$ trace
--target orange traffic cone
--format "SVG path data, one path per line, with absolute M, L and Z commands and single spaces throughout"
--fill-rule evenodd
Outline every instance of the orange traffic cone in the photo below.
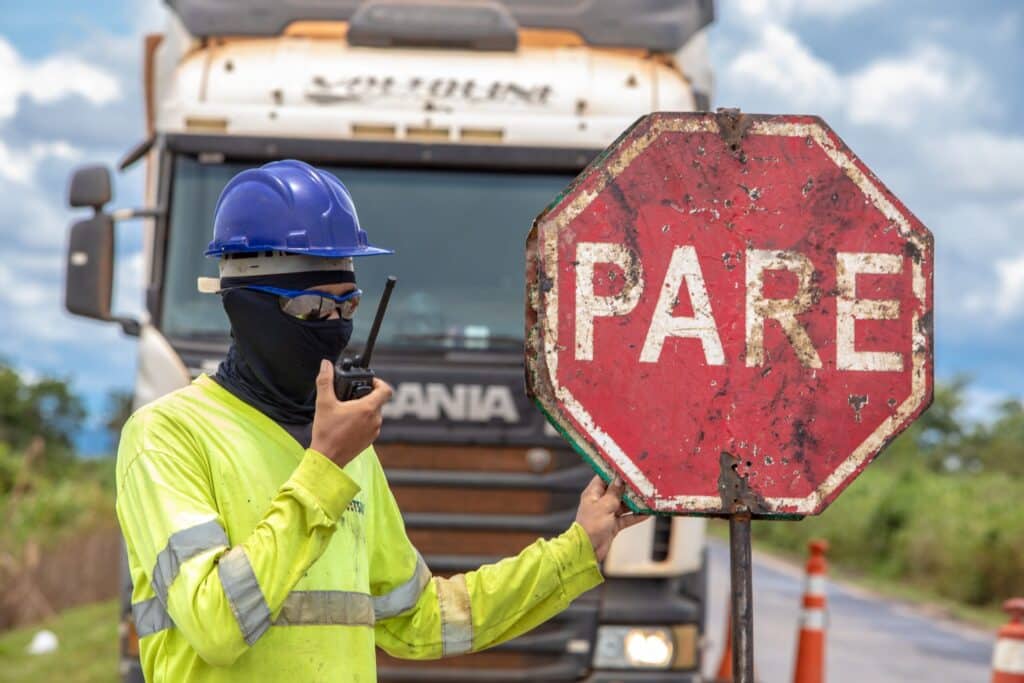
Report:
M 732 658 L 732 611 L 731 602 L 727 602 L 726 623 L 724 646 L 721 657 L 719 666 L 713 683 L 733 683 Z
M 829 544 L 823 540 L 814 540 L 809 543 L 810 556 L 806 566 L 806 579 L 794 674 L 794 683 L 824 683 L 826 613 L 825 575 L 827 568 L 825 554 Z
M 1003 608 L 1011 617 L 1011 621 L 999 630 L 993 656 L 993 668 L 992 683 L 1024 683 L 1024 625 L 1021 620 L 1024 615 L 1024 598 L 1016 598 L 1005 601 Z

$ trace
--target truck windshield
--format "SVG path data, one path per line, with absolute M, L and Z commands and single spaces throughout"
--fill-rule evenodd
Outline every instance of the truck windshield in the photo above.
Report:
M 359 213 L 359 219 L 372 244 L 395 249 L 397 254 L 356 259 L 357 281 L 365 293 L 356 316 L 356 339 L 366 337 L 386 276 L 393 273 L 399 280 L 378 341 L 384 345 L 495 350 L 522 346 L 525 239 L 533 219 L 573 178 L 564 174 L 464 171 L 451 169 L 330 167 L 351 192 Z M 172 191 L 161 325 L 167 337 L 181 339 L 227 339 L 228 325 L 218 296 L 197 293 L 196 277 L 217 275 L 216 260 L 202 256 L 211 237 L 215 203 L 227 180 L 250 165 L 238 164 L 202 164 L 189 156 L 176 158 Z

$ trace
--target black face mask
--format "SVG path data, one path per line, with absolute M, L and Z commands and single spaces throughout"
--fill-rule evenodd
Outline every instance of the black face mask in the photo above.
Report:
M 353 330 L 353 321 L 342 319 L 304 321 L 282 313 L 276 295 L 246 289 L 233 289 L 223 293 L 223 304 L 231 324 L 232 344 L 226 358 L 219 367 L 214 380 L 279 423 L 304 424 L 313 420 L 316 396 L 316 381 L 322 358 L 334 363 L 347 345 Z

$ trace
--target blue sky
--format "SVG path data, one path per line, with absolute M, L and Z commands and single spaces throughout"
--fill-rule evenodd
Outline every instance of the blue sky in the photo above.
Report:
M 821 115 L 936 235 L 937 375 L 941 379 L 964 373 L 973 377 L 969 414 L 982 418 L 1000 398 L 1024 395 L 1024 369 L 1019 350 L 1024 328 L 1024 144 L 1024 3 L 939 0 L 724 0 L 710 38 L 716 81 L 715 105 L 769 113 L 813 113 Z M 107 391 L 132 386 L 135 361 L 135 345 L 114 327 L 73 318 L 62 311 L 62 260 L 67 227 L 75 215 L 64 206 L 68 170 L 83 162 L 113 163 L 144 134 L 140 89 L 142 35 L 162 27 L 160 2 L 40 0 L 31 3 L 0 0 L 0 198 L 0 323 L 0 354 L 28 378 L 50 373 L 70 378 L 100 419 Z M 119 226 L 117 308 L 130 314 L 141 311 L 141 239 L 137 224 Z M 117 177 L 114 206 L 138 206 L 141 196 L 141 168 Z

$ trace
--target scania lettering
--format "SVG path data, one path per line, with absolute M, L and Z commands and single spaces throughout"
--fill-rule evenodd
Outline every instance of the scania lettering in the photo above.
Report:
M 439 383 L 425 384 L 407 382 L 396 385 L 393 400 L 383 409 L 384 416 L 389 419 L 414 418 L 420 420 L 437 420 L 444 419 L 461 422 L 486 422 L 497 418 L 507 423 L 518 423 L 520 417 L 512 397 L 510 388 L 502 385 L 483 386 L 458 384 L 450 386 Z
M 374 240 L 398 248 L 388 260 L 360 260 L 364 312 L 376 309 L 374 286 L 393 273 L 400 280 L 374 355 L 374 370 L 397 388 L 377 448 L 412 539 L 435 574 L 450 575 L 516 552 L 539 536 L 552 536 L 568 526 L 591 471 L 527 398 L 524 387 L 524 243 L 533 218 L 605 147 L 640 116 L 650 111 L 707 109 L 711 92 L 705 33 L 713 12 L 711 0 L 547 0 L 245 0 L 167 0 L 167 30 L 146 38 L 143 69 L 147 138 L 128 153 L 120 166 L 146 164 L 145 208 L 110 210 L 110 173 L 96 166 L 79 169 L 72 178 L 71 204 L 90 213 L 71 228 L 66 305 L 73 313 L 116 322 L 139 339 L 134 404 L 141 405 L 214 369 L 228 347 L 228 325 L 218 298 L 197 293 L 196 278 L 216 275 L 216 263 L 201 256 L 211 234 L 214 205 L 226 181 L 239 171 L 276 159 L 297 158 L 329 169 L 345 181 Z M 607 580 L 549 623 L 493 651 L 428 663 L 396 661 L 380 654 L 377 671 L 381 681 L 698 681 L 704 616 L 704 522 L 698 518 L 658 518 L 620 534 L 602 567 Z M 146 310 L 138 321 L 111 312 L 114 222 L 143 218 Z M 699 336 L 714 354 L 713 323 L 679 320 L 667 307 L 652 325 L 650 357 L 678 336 Z M 671 274 L 648 273 L 649 288 L 669 284 L 698 303 L 699 277 L 683 253 Z M 122 671 L 125 681 L 141 681 L 127 589 L 123 601 Z M 848 319 L 869 317 L 852 297 Z M 606 330 L 600 317 L 590 327 L 599 336 Z M 370 321 L 360 318 L 355 329 L 365 335 Z M 596 262 L 616 258 L 595 248 Z M 593 349 L 580 339 L 579 354 Z M 605 316 L 621 314 L 609 303 Z

